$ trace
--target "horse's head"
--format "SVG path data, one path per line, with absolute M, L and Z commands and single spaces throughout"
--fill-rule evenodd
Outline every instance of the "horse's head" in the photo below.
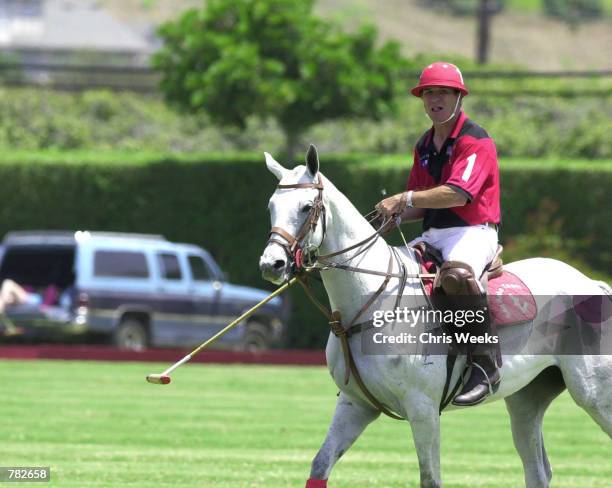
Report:
M 298 166 L 292 170 L 286 169 L 269 154 L 265 153 L 267 168 L 278 178 L 279 183 L 269 202 L 269 209 L 271 217 L 271 231 L 268 243 L 260 259 L 260 268 L 264 279 L 279 284 L 288 279 L 296 266 L 300 267 L 305 256 L 320 246 L 324 238 L 326 218 L 323 200 L 323 179 L 319 171 L 319 161 L 316 148 L 310 144 L 306 158 L 307 166 Z

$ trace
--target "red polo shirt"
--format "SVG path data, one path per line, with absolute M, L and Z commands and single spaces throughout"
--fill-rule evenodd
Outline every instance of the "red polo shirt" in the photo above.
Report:
M 446 185 L 464 194 L 468 200 L 465 206 L 442 209 L 426 209 L 423 221 L 423 229 L 478 225 L 488 223 L 500 224 L 500 199 L 499 170 L 495 145 L 485 130 L 470 120 L 461 112 L 453 130 L 438 152 L 433 142 L 433 127 L 420 138 L 414 150 L 414 160 L 406 190 L 423 190 L 442 185 Z

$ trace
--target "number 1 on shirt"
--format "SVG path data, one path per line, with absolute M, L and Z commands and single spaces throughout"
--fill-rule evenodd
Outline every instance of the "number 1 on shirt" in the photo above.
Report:
M 476 153 L 474 153 L 467 158 L 468 164 L 462 176 L 462 180 L 466 182 L 468 181 L 470 177 L 477 157 Z

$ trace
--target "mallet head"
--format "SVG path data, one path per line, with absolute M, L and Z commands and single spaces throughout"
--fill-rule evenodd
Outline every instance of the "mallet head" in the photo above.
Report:
M 146 377 L 146 379 L 149 383 L 158 384 L 168 384 L 172 381 L 169 375 L 159 374 L 151 374 Z

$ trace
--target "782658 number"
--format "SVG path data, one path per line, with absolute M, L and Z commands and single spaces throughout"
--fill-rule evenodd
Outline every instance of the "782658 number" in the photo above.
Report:
M 45 482 L 50 480 L 50 467 L 0 467 L 0 482 Z

